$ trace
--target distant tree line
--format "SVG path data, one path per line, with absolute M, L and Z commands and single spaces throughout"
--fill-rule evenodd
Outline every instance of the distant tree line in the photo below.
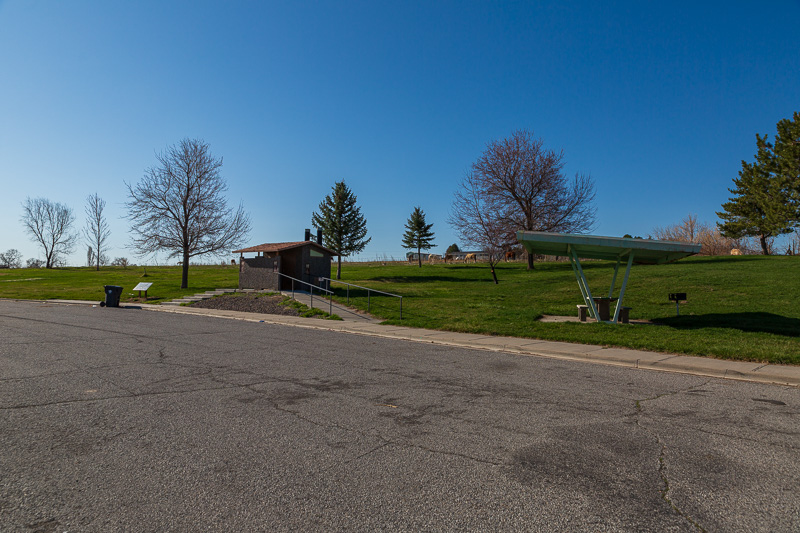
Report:
M 701 244 L 700 255 L 728 255 L 733 250 L 739 250 L 743 253 L 750 253 L 754 252 L 753 246 L 750 239 L 746 238 L 733 239 L 724 235 L 717 226 L 713 226 L 699 221 L 697 215 L 691 213 L 678 223 L 664 227 L 656 227 L 648 237 L 660 240 Z M 771 246 L 771 240 L 767 243 Z

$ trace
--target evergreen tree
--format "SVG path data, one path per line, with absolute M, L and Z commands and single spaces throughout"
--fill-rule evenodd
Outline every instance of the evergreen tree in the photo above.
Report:
M 756 135 L 758 150 L 753 164 L 743 161 L 739 177 L 733 179 L 736 188 L 728 189 L 735 196 L 721 206 L 724 211 L 716 213 L 723 222 L 717 224 L 723 236 L 736 239 L 748 236 L 758 237 L 764 254 L 769 254 L 768 242 L 770 238 L 791 232 L 800 221 L 800 114 L 795 113 L 792 121 L 785 119 L 778 123 L 778 133 L 774 144 L 768 142 L 768 136 Z
M 792 202 L 798 209 L 797 216 L 800 220 L 800 112 L 795 112 L 792 119 L 782 119 L 777 125 L 777 134 L 772 149 L 775 155 L 776 173 L 786 182 Z
M 362 251 L 372 239 L 367 237 L 366 219 L 361 215 L 360 209 L 356 204 L 357 198 L 347 186 L 343 180 L 335 183 L 330 194 L 320 203 L 317 212 L 312 213 L 312 225 L 322 230 L 324 245 L 338 254 L 338 262 L 336 279 L 341 279 L 341 257 Z
M 460 250 L 457 244 L 456 243 L 452 243 L 448 248 L 447 247 L 446 254 L 449 254 L 453 252 L 460 252 Z
M 427 250 L 433 247 L 433 240 L 434 234 L 431 230 L 433 224 L 426 224 L 425 215 L 423 211 L 419 207 L 415 207 L 414 210 L 405 225 L 406 231 L 403 236 L 402 244 L 405 249 L 417 249 L 419 265 L 421 269 L 421 250 Z

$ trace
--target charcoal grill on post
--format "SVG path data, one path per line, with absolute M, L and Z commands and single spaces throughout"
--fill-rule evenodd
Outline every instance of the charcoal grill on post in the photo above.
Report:
M 681 301 L 686 302 L 687 300 L 687 293 L 669 293 L 669 301 L 675 301 L 676 305 L 676 315 L 679 316 L 679 304 Z

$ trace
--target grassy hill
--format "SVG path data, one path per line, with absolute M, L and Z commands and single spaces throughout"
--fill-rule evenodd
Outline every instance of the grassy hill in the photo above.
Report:
M 800 364 L 800 257 L 725 256 L 688 258 L 673 264 L 652 266 L 633 265 L 624 303 L 632 308 L 631 320 L 652 322 L 645 325 L 618 325 L 538 322 L 542 315 L 576 316 L 581 297 L 570 263 L 537 263 L 535 271 L 527 271 L 523 263 L 503 263 L 497 268 L 500 285 L 494 285 L 486 264 L 424 265 L 421 269 L 414 264 L 344 263 L 342 280 L 403 296 L 403 321 L 399 320 L 399 299 L 372 294 L 370 311 L 390 323 L 424 328 L 536 338 L 777 363 Z M 103 284 L 124 286 L 123 301 L 139 301 L 129 290 L 141 280 L 154 283 L 147 302 L 153 303 L 220 287 L 236 287 L 238 276 L 237 266 L 193 266 L 190 271 L 190 290 L 180 290 L 180 267 L 147 267 L 148 277 L 142 278 L 143 267 L 105 268 L 99 272 L 86 268 L 0 270 L 0 298 L 104 300 Z M 607 294 L 613 271 L 613 263 L 589 260 L 583 265 L 593 293 Z M 689 302 L 681 305 L 681 317 L 676 317 L 675 304 L 667 300 L 670 292 L 687 292 Z M 351 289 L 351 304 L 366 309 L 367 300 L 365 292 Z M 345 300 L 345 287 L 334 285 L 338 298 Z
M 800 364 L 800 257 L 723 256 L 690 258 L 668 265 L 633 265 L 624 302 L 632 308 L 631 319 L 652 321 L 647 325 L 617 326 L 593 323 L 544 323 L 536 321 L 543 315 L 577 315 L 576 304 L 582 303 L 575 276 L 568 262 L 537 263 L 535 271 L 527 271 L 523 263 L 503 263 L 496 269 L 501 284 L 495 285 L 485 264 L 425 265 L 421 269 L 415 265 L 347 264 L 343 269 L 343 280 L 404 296 L 402 322 L 398 321 L 399 309 L 397 299 L 372 296 L 371 310 L 393 323 L 435 329 L 527 337 L 711 356 L 733 359 Z M 587 260 L 583 266 L 593 294 L 607 295 L 613 273 L 613 263 Z M 668 300 L 669 292 L 687 292 L 688 303 L 681 305 L 681 317 L 676 317 L 676 305 Z M 354 300 L 359 307 L 367 307 L 363 296 Z M 621 282 L 621 275 L 617 281 L 617 292 Z

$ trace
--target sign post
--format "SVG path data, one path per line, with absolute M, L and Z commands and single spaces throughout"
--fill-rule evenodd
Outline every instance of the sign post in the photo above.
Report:
M 669 293 L 669 301 L 676 301 L 676 316 L 679 316 L 679 305 L 680 301 L 686 301 L 687 297 L 687 293 Z

